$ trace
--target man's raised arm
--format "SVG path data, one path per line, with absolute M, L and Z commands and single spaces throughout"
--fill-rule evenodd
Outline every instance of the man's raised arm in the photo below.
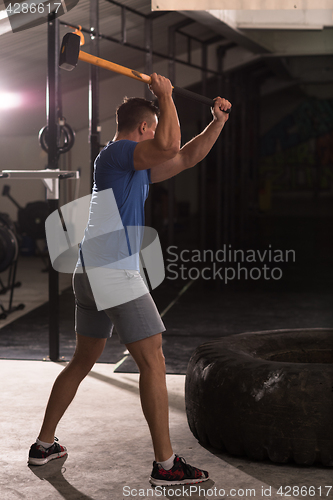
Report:
M 153 183 L 162 181 L 172 177 L 184 170 L 194 166 L 205 158 L 215 143 L 230 115 L 223 111 L 231 108 L 231 103 L 225 99 L 217 97 L 214 104 L 214 108 L 212 108 L 213 120 L 200 134 L 184 145 L 176 156 L 162 164 L 151 169 L 151 179 Z
M 146 169 L 151 168 L 171 159 L 176 156 L 180 149 L 180 141 L 181 137 L 178 116 L 172 97 L 172 86 L 170 81 L 166 78 L 153 72 L 151 76 L 152 80 L 150 88 L 158 99 L 160 115 L 154 138 L 139 142 L 134 151 L 134 166 L 136 170 Z

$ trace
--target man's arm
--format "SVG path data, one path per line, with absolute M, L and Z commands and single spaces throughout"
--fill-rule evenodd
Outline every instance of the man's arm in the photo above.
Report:
M 135 149 L 133 158 L 134 162 L 134 166 L 136 170 L 149 169 L 175 157 L 180 148 L 180 141 L 181 137 L 178 116 L 172 97 L 172 89 L 171 82 L 164 77 L 155 73 L 151 75 L 152 81 L 150 88 L 158 99 L 160 115 L 154 138 L 142 141 L 138 143 Z
M 209 152 L 219 136 L 229 116 L 224 110 L 231 108 L 230 102 L 225 99 L 218 97 L 215 101 L 214 107 L 212 111 L 213 115 L 213 120 L 201 133 L 182 147 L 175 157 L 155 167 L 151 168 L 151 179 L 152 183 L 160 182 L 172 177 L 184 170 L 192 167 L 204 159 Z

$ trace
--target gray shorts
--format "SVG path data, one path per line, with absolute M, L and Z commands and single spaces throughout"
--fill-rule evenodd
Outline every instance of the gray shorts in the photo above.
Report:
M 147 293 L 135 299 L 117 306 L 102 310 L 98 310 L 96 305 L 87 274 L 80 272 L 76 269 L 73 275 L 73 289 L 75 297 L 75 329 L 78 334 L 85 336 L 97 338 L 108 338 L 112 336 L 113 327 L 115 327 L 121 343 L 126 344 L 138 341 L 156 334 L 165 331 L 165 327 L 150 293 Z M 132 281 L 128 279 L 125 269 L 118 272 L 123 273 L 125 282 L 130 286 Z

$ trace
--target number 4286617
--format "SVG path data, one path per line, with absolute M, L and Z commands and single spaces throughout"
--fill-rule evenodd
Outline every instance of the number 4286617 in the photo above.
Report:
M 42 3 L 19 3 L 9 4 L 6 9 L 7 15 L 22 14 L 33 14 L 37 13 L 44 14 L 42 13 L 48 14 L 52 12 L 57 13 L 61 5 L 61 1 L 60 3 L 50 3 L 46 4 Z
M 313 486 L 279 486 L 281 487 L 277 490 L 277 494 L 283 496 L 294 496 L 292 497 L 299 496 L 314 496 L 319 494 L 319 496 L 327 497 L 332 490 L 332 486 L 321 486 L 317 487 Z

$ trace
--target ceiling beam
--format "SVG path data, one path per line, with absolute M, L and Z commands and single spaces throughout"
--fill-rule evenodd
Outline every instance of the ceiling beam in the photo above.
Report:
M 181 11 L 182 14 L 194 20 L 203 25 L 207 26 L 211 29 L 225 38 L 256 54 L 271 52 L 261 44 L 259 42 L 251 40 L 249 36 L 233 26 L 231 20 L 230 21 L 226 18 L 223 20 L 215 15 L 208 11 Z M 216 13 L 223 11 L 212 11 Z

